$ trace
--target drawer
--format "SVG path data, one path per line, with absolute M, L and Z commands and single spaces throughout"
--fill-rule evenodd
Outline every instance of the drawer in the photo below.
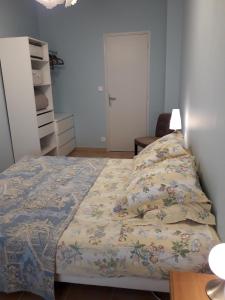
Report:
M 50 134 L 54 133 L 54 123 L 50 123 L 50 124 L 43 126 L 39 128 L 39 135 L 40 139 Z
M 42 114 L 37 117 L 38 123 L 38 127 L 40 127 L 46 124 L 50 123 L 54 121 L 54 113 L 52 112 L 47 112 L 49 113 Z
M 56 122 L 56 132 L 59 134 L 73 127 L 74 127 L 74 119 L 75 118 L 72 117 Z
M 58 155 L 65 156 L 67 155 L 74 150 L 75 146 L 75 139 L 73 139 L 66 144 L 60 147 L 59 147 L 58 151 Z
M 57 142 L 58 146 L 61 146 L 65 144 L 73 139 L 74 139 L 74 128 L 72 128 L 64 132 L 57 136 L 58 144 Z

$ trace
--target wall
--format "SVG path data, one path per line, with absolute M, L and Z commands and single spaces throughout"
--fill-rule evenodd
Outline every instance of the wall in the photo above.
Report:
M 224 224 L 225 202 L 225 161 L 224 157 L 225 149 L 225 57 L 225 0 L 185 0 L 185 16 L 184 47 L 182 73 L 182 108 L 187 144 L 191 146 L 194 153 L 199 161 L 202 181 L 207 192 L 214 204 L 214 208 L 216 213 L 219 233 L 224 242 L 225 240 L 225 228 Z
M 0 0 L 0 37 L 18 36 L 29 35 L 34 36 L 38 36 L 38 27 L 35 6 L 32 1 L 28 0 L 22 0 L 18 1 L 12 0 Z M 10 137 L 7 117 L 3 90 L 2 81 L 0 77 L 0 172 L 6 168 L 13 163 L 13 157 Z
M 23 36 L 27 35 L 36 37 L 38 34 L 38 27 L 36 11 L 36 6 L 33 0 L 21 0 L 17 1 L 13 0 L 0 0 L 0 37 L 19 36 Z
M 105 144 L 100 142 L 100 137 L 106 136 L 106 121 L 104 93 L 97 92 L 97 86 L 104 85 L 104 60 L 103 33 L 116 32 L 151 31 L 151 58 L 150 93 L 150 125 L 151 133 L 154 133 L 156 120 L 159 113 L 164 110 L 165 65 L 166 47 L 166 0 L 113 0 L 80 0 L 76 6 L 66 9 L 62 6 L 51 10 L 47 10 L 40 5 L 38 10 L 40 33 L 41 39 L 48 41 L 51 49 L 57 50 L 59 54 L 65 61 L 65 67 L 55 71 L 53 76 L 54 84 L 54 91 L 55 107 L 58 112 L 73 112 L 75 115 L 77 142 L 79 147 L 105 147 Z
M 165 112 L 170 112 L 174 108 L 178 108 L 180 99 L 180 79 L 181 57 L 182 48 L 183 14 L 183 0 L 167 0 L 167 41 L 166 64 L 166 70 L 165 93 L 165 106 L 164 108 Z

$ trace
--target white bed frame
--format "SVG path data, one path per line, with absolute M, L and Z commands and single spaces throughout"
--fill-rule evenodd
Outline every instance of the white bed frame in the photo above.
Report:
M 59 274 L 61 275 L 56 275 L 55 281 L 62 282 L 87 285 L 103 286 L 119 288 L 150 291 L 161 292 L 169 292 L 169 281 L 167 280 L 159 280 L 146 278 L 130 277 L 113 277 L 109 278 L 105 277 L 86 277 L 74 276 Z

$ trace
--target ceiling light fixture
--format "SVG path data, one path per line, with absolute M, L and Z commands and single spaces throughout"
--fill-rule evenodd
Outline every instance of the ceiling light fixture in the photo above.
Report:
M 49 9 L 51 9 L 57 6 L 57 5 L 64 4 L 65 2 L 65 7 L 68 7 L 76 4 L 77 2 L 77 0 L 35 0 L 44 6 Z

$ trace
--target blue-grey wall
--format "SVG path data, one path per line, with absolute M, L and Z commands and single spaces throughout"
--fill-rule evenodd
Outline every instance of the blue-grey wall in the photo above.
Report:
M 59 54 L 65 61 L 65 67 L 54 72 L 53 78 L 54 82 L 54 97 L 56 110 L 60 112 L 73 112 L 75 115 L 77 142 L 79 147 L 105 147 L 105 144 L 100 142 L 100 137 L 106 136 L 106 119 L 104 93 L 99 93 L 96 88 L 100 85 L 104 85 L 104 58 L 103 33 L 116 32 L 151 31 L 151 59 L 150 82 L 150 125 L 151 133 L 154 133 L 156 120 L 158 116 L 164 109 L 166 41 L 166 0 L 94 0 L 81 0 L 73 7 L 66 9 L 62 6 L 52 10 L 47 10 L 40 5 L 38 11 L 40 34 L 41 39 L 48 41 L 51 49 L 57 50 Z
M 26 35 L 37 37 L 38 35 L 38 27 L 36 9 L 35 1 L 31 0 L 0 0 L 0 37 L 19 36 L 28 36 Z
M 184 48 L 182 63 L 182 107 L 185 132 L 187 143 L 191 147 L 199 162 L 202 181 L 207 192 L 214 204 L 214 208 L 216 213 L 219 233 L 225 242 L 225 224 L 224 220 L 225 210 L 225 161 L 224 157 L 225 151 L 225 16 L 225 0 L 186 0 L 184 12 L 185 19 L 184 42 Z
M 181 60 L 182 44 L 183 22 L 183 0 L 167 0 L 167 35 L 166 40 L 167 38 L 166 55 L 166 69 L 165 92 L 165 112 L 170 112 L 174 108 L 178 108 L 180 100 L 180 78 Z
M 34 2 L 30 0 L 0 0 L 0 37 L 19 36 L 27 35 L 34 36 L 38 36 L 38 28 L 37 17 Z M 13 157 L 10 137 L 7 116 L 4 96 L 2 82 L 0 75 L 0 172 L 9 166 L 13 163 Z

